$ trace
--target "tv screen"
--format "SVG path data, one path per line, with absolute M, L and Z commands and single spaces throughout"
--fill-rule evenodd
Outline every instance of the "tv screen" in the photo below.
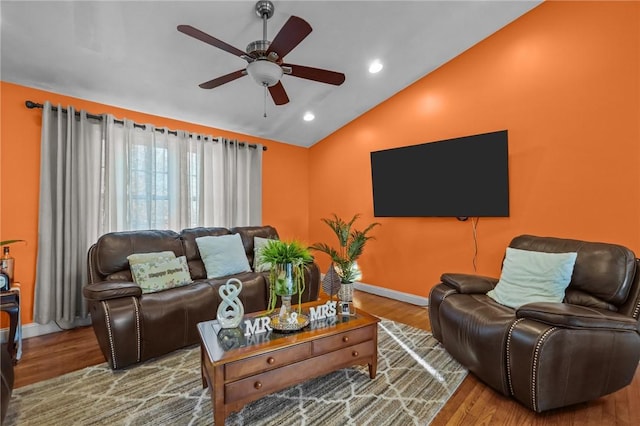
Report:
M 508 140 L 507 130 L 493 132 L 386 150 L 371 152 L 371 163 L 374 211 L 375 217 L 509 217 Z

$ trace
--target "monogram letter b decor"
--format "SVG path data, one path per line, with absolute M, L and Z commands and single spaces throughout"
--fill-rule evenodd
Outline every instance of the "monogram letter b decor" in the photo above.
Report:
M 219 293 L 222 300 L 217 311 L 217 319 L 222 328 L 237 328 L 244 316 L 244 307 L 238 297 L 242 288 L 242 284 L 240 280 L 232 278 L 219 288 Z

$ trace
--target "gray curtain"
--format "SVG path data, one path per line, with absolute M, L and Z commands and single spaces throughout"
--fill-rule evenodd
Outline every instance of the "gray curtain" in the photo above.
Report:
M 86 259 L 89 247 L 102 235 L 108 232 L 138 229 L 165 228 L 179 231 L 183 228 L 199 226 L 224 226 L 261 225 L 262 199 L 262 145 L 254 149 L 234 141 L 183 132 L 157 132 L 153 125 L 137 126 L 125 119 L 123 124 L 116 124 L 112 115 L 104 115 L 99 119 L 87 118 L 87 112 L 68 107 L 65 113 L 59 104 L 55 112 L 50 103 L 46 101 L 42 115 L 40 195 L 38 245 L 34 309 L 34 321 L 41 324 L 55 322 L 62 328 L 73 328 L 77 319 L 88 318 L 88 308 L 81 291 L 88 279 Z
M 77 317 L 86 319 L 88 311 L 86 302 L 82 295 L 82 287 L 87 279 L 86 257 L 88 249 L 99 233 L 98 207 L 100 191 L 101 156 L 103 127 L 101 120 L 88 119 L 85 111 L 78 111 L 78 118 L 73 107 L 67 107 L 67 113 L 53 111 L 50 103 L 46 102 L 43 108 L 42 121 L 40 195 L 38 245 L 34 308 L 34 321 L 43 325 L 54 321 L 62 328 L 71 328 Z M 63 109 L 58 104 L 58 111 Z
M 237 226 L 262 225 L 262 145 L 258 145 L 256 149 L 249 148 L 245 145 L 236 141 L 227 140 L 221 137 L 214 143 L 205 144 L 202 159 L 204 172 L 201 176 L 201 185 L 207 196 L 202 198 L 201 214 L 203 226 L 218 226 L 231 228 Z

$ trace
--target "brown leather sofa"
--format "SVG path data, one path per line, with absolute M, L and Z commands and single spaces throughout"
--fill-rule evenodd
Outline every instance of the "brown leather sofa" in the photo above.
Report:
M 103 235 L 90 249 L 88 255 L 89 283 L 83 289 L 84 296 L 88 300 L 92 323 L 100 347 L 111 368 L 118 369 L 156 357 L 198 342 L 197 323 L 215 318 L 220 300 L 218 288 L 231 277 L 238 278 L 243 284 L 240 298 L 246 312 L 266 310 L 268 301 L 268 273 L 247 272 L 209 280 L 196 243 L 196 238 L 204 236 L 216 236 L 236 233 L 240 234 L 250 265 L 253 265 L 254 237 L 278 238 L 277 230 L 270 226 L 257 227 L 219 228 L 195 228 L 182 230 L 179 234 L 169 230 L 158 230 L 118 232 Z M 193 283 L 184 286 L 153 293 L 142 293 L 141 288 L 133 281 L 127 258 L 132 253 L 154 252 L 172 250 L 176 256 L 186 256 Z M 316 263 L 308 266 L 305 278 L 306 288 L 302 298 L 302 302 L 318 300 L 320 275 Z
M 632 381 L 640 359 L 640 262 L 630 250 L 619 245 L 523 235 L 513 239 L 509 246 L 518 249 L 554 253 L 577 252 L 577 258 L 563 303 L 529 303 L 515 310 L 497 303 L 485 294 L 497 284 L 499 279 L 467 274 L 442 274 L 441 281 L 431 290 L 429 313 L 433 334 L 452 356 L 493 389 L 518 401 L 530 409 L 539 412 L 595 399 L 625 387 Z

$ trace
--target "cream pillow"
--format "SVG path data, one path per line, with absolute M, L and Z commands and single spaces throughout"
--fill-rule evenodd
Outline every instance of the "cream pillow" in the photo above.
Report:
M 523 250 L 507 247 L 501 275 L 496 287 L 486 294 L 499 303 L 516 309 L 524 304 L 539 302 L 552 302 L 559 303 L 563 301 L 566 289 L 570 283 L 577 254 L 573 252 L 565 253 L 552 253 Z
M 192 282 L 185 255 L 177 258 L 162 258 L 144 263 L 137 263 L 131 266 L 131 270 L 135 281 L 141 288 L 143 293 L 151 293 L 188 284 Z
M 231 234 L 219 236 L 208 236 L 196 238 L 196 242 L 199 250 L 209 279 L 222 277 L 238 273 L 251 271 L 251 269 L 243 246 L 240 234 Z
M 264 238 L 256 236 L 254 238 L 254 255 L 253 264 L 255 272 L 265 272 L 271 270 L 271 262 L 263 262 L 261 258 L 261 252 L 264 247 L 268 244 L 268 242 L 274 240 L 272 239 Z
M 129 262 L 130 266 L 132 266 L 136 264 L 145 263 L 162 259 L 172 259 L 176 257 L 173 251 L 163 251 L 161 252 L 136 253 L 130 255 L 126 258 Z

